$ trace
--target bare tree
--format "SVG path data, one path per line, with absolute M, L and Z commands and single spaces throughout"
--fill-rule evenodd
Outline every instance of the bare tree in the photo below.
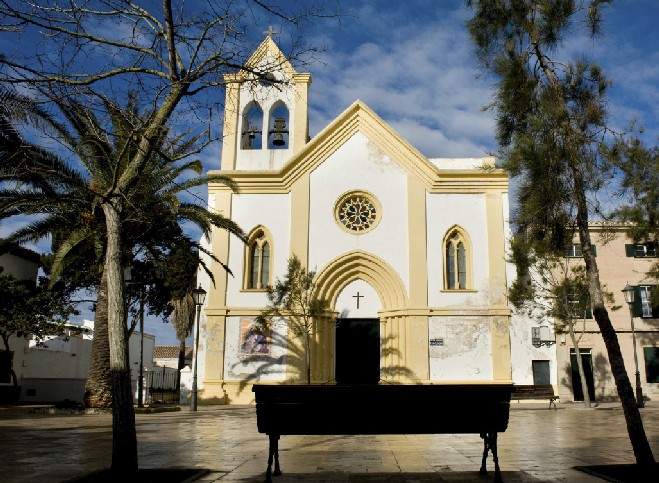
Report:
M 114 181 L 97 197 L 107 225 L 104 270 L 106 278 L 110 364 L 113 382 L 113 439 L 112 468 L 115 472 L 134 473 L 138 465 L 133 401 L 131 392 L 124 299 L 121 214 L 124 209 L 125 192 L 137 182 L 150 154 L 176 117 L 200 113 L 194 109 L 193 97 L 210 88 L 224 86 L 224 73 L 240 70 L 265 83 L 277 83 L 272 73 L 281 67 L 282 59 L 271 59 L 255 68 L 246 64 L 250 43 L 246 35 L 248 24 L 272 16 L 294 30 L 306 18 L 325 15 L 318 9 L 309 8 L 296 12 L 288 12 L 257 0 L 206 2 L 194 9 L 183 2 L 173 7 L 171 0 L 163 0 L 159 3 L 124 0 L 36 0 L 29 2 L 14 0 L 0 0 L 0 30 L 14 36 L 16 51 L 0 56 L 0 83 L 20 85 L 34 90 L 55 89 L 59 96 L 86 93 L 86 99 L 102 102 L 134 91 L 142 103 L 153 112 L 135 131 L 137 147 L 114 177 Z M 297 61 L 305 52 L 295 40 L 288 60 Z

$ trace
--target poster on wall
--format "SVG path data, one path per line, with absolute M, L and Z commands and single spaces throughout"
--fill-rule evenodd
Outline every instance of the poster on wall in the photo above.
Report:
M 245 318 L 240 321 L 240 334 L 239 351 L 242 356 L 258 355 L 265 356 L 270 355 L 271 351 L 271 338 L 270 329 L 264 326 L 253 319 Z

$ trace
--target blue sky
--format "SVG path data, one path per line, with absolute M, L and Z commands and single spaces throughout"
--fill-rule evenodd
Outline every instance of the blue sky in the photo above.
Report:
M 496 152 L 493 114 L 482 109 L 491 100 L 495 81 L 478 67 L 465 24 L 470 15 L 462 0 L 423 1 L 412 0 L 403 2 L 388 1 L 338 2 L 342 13 L 338 20 L 319 20 L 305 28 L 305 42 L 322 50 L 302 70 L 311 72 L 313 77 L 310 95 L 310 130 L 312 137 L 357 98 L 363 100 L 428 157 L 463 157 L 480 156 Z M 608 107 L 612 126 L 625 129 L 633 121 L 645 129 L 642 136 L 647 143 L 656 144 L 659 133 L 659 36 L 655 22 L 659 15 L 659 3 L 655 0 L 616 1 L 604 11 L 603 34 L 593 42 L 577 24 L 556 55 L 565 59 L 584 56 L 599 63 L 611 81 Z M 256 47 L 269 23 L 280 33 L 274 37 L 286 51 L 289 38 L 285 29 L 275 22 L 255 17 L 248 33 L 250 49 Z M 157 335 L 157 344 L 176 343 L 171 325 L 149 318 L 146 331 Z M 219 169 L 220 143 L 215 143 L 201 154 L 206 169 Z M 11 219 L 0 223 L 0 236 L 6 235 L 25 220 Z M 224 95 L 220 90 L 209 92 L 211 102 L 222 102 Z M 82 317 L 93 317 L 84 305 Z M 212 121 L 216 129 L 222 124 L 217 118 Z M 48 244 L 44 242 L 36 248 L 47 250 Z M 206 198 L 202 190 L 196 194 Z

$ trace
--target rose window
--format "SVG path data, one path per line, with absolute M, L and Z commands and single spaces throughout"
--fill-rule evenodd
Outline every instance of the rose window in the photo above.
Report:
M 366 193 L 359 192 L 355 193 L 350 193 L 342 197 L 337 204 L 336 209 L 336 216 L 337 220 L 343 228 L 351 232 L 362 233 L 370 230 L 377 224 L 379 216 L 379 212 L 374 199 Z

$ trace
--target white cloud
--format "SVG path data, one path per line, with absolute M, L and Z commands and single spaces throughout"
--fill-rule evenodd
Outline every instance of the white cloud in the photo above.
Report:
M 469 37 L 464 25 L 464 10 L 459 8 L 447 16 L 417 28 L 413 24 L 405 27 L 397 26 L 397 12 L 374 11 L 368 6 L 357 12 L 357 25 L 350 26 L 374 33 L 368 38 L 381 39 L 380 43 L 364 42 L 351 52 L 333 51 L 326 52 L 320 65 L 312 70 L 314 81 L 310 95 L 311 109 L 311 133 L 315 134 L 357 98 L 364 101 L 427 156 L 480 156 L 495 148 L 493 113 L 481 111 L 492 95 L 491 86 L 479 74 Z

